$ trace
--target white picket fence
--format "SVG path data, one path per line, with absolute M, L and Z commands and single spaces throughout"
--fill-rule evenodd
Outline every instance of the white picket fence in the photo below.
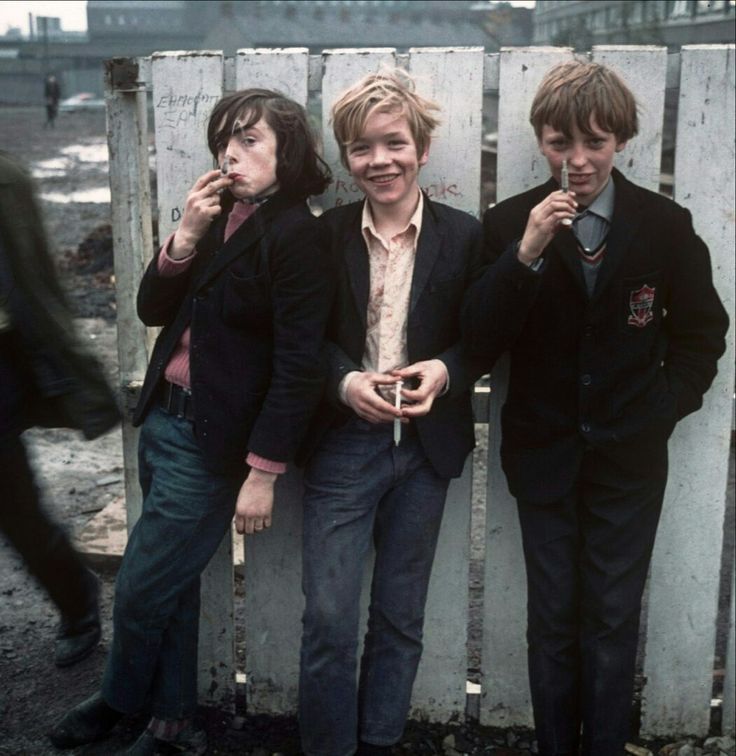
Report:
M 175 227 L 187 189 L 212 163 L 205 146 L 205 126 L 211 108 L 223 92 L 253 86 L 275 88 L 306 104 L 321 93 L 325 156 L 336 177 L 321 201 L 327 207 L 360 197 L 341 165 L 326 117 L 331 103 L 344 87 L 383 64 L 404 66 L 417 77 L 421 91 L 443 105 L 442 121 L 420 180 L 431 196 L 478 216 L 479 212 L 483 93 L 499 94 L 497 187 L 499 200 L 543 181 L 548 175 L 527 119 L 531 98 L 547 68 L 574 55 L 568 48 L 509 48 L 488 56 L 479 48 L 418 48 L 402 55 L 391 49 L 328 50 L 316 57 L 304 49 L 241 49 L 233 60 L 216 51 L 166 52 L 142 60 L 116 59 L 108 62 L 108 120 L 122 394 L 133 403 L 144 374 L 151 337 L 137 320 L 134 303 L 138 280 L 152 253 L 148 110 L 153 107 L 160 239 Z M 709 724 L 734 376 L 734 329 L 703 409 L 680 424 L 671 442 L 671 475 L 651 569 L 646 636 L 642 735 L 705 734 Z M 680 73 L 675 184 L 675 198 L 693 211 L 697 230 L 710 247 L 717 287 L 730 314 L 734 310 L 734 45 L 684 47 L 671 77 Z M 300 474 L 293 470 L 279 482 L 273 529 L 245 542 L 247 697 L 250 712 L 281 713 L 295 711 L 302 599 L 300 580 Z M 480 723 L 498 726 L 531 725 L 525 649 L 525 582 L 518 522 L 498 461 L 500 407 L 505 393 L 504 365 L 494 372 L 489 415 L 489 432 L 485 586 Z M 472 465 L 469 461 L 463 476 L 451 485 L 428 601 L 424 654 L 414 691 L 413 715 L 437 721 L 464 716 L 466 704 L 469 539 Z M 618 69 L 641 103 L 641 132 L 617 158 L 618 164 L 633 181 L 656 191 L 659 182 L 664 100 L 669 67 L 665 47 L 594 47 L 589 57 Z M 232 542 L 227 537 L 204 576 L 200 655 L 201 701 L 231 708 L 235 697 Z M 140 510 L 135 457 L 136 431 L 124 425 L 127 506 L 131 525 Z M 725 681 L 724 730 L 733 731 L 734 641 L 732 592 L 729 656 Z

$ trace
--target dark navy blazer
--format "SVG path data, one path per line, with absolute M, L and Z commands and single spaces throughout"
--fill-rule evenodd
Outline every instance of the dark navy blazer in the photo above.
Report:
M 690 213 L 667 198 L 634 185 L 614 169 L 615 205 L 604 258 L 592 297 L 587 294 L 579 254 L 572 234 L 562 229 L 544 251 L 544 265 L 535 273 L 516 259 L 516 244 L 523 234 L 531 209 L 558 186 L 553 180 L 488 209 L 484 217 L 486 252 L 491 266 L 469 294 L 462 322 L 468 349 L 486 356 L 489 368 L 502 352 L 510 350 L 509 392 L 503 411 L 502 460 L 512 494 L 527 501 L 556 501 L 568 491 L 575 480 L 584 449 L 591 444 L 615 454 L 624 468 L 647 470 L 657 445 L 662 451 L 677 420 L 698 409 L 717 371 L 717 360 L 724 351 L 728 318 L 713 285 L 708 249 L 693 229 Z
M 483 267 L 482 226 L 469 214 L 429 200 L 425 195 L 422 226 L 418 242 L 410 295 L 407 330 L 408 359 L 410 363 L 437 358 L 444 362 L 449 372 L 450 391 L 435 401 L 429 414 L 413 421 L 426 454 L 438 474 L 447 478 L 460 476 L 467 456 L 474 446 L 474 435 L 471 395 L 473 384 L 483 372 L 483 361 L 468 358 L 460 343 L 460 314 L 464 293 Z M 349 371 L 360 370 L 366 339 L 366 322 L 370 283 L 369 257 L 361 228 L 363 201 L 331 209 L 320 218 L 332 256 L 337 258 L 337 291 L 327 330 L 329 367 L 327 397 L 316 417 L 307 446 L 314 449 L 322 434 L 330 425 L 345 421 L 353 411 L 339 403 L 338 384 Z
M 160 277 L 155 257 L 143 277 L 138 296 L 138 314 L 146 326 L 164 326 L 155 346 L 133 422 L 141 424 L 162 382 L 165 368 L 186 327 L 191 324 L 190 369 L 195 416 L 194 432 L 210 470 L 226 472 L 245 472 L 244 461 L 249 451 L 275 461 L 290 461 L 295 455 L 310 418 L 322 394 L 325 370 L 321 357 L 325 324 L 334 288 L 334 276 L 319 236 L 318 226 L 306 203 L 277 194 L 252 215 L 223 243 L 226 217 L 219 219 L 198 246 L 198 253 L 189 270 L 173 277 Z

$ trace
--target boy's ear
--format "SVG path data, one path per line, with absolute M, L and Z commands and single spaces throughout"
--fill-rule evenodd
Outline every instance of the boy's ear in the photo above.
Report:
M 617 153 L 622 151 L 626 146 L 628 141 L 624 141 L 622 142 L 617 143 L 615 150 Z
M 425 165 L 428 161 L 429 155 L 430 150 L 431 140 L 428 140 L 425 148 L 422 154 L 418 156 L 418 164 L 420 167 Z

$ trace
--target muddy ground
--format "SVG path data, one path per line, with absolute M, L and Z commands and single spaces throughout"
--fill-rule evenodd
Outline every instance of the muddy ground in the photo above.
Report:
M 89 341 L 102 360 L 114 386 L 117 382 L 114 286 L 110 240 L 109 191 L 105 200 L 107 185 L 104 112 L 60 114 L 54 129 L 44 129 L 42 108 L 6 108 L 0 111 L 0 148 L 22 157 L 35 173 L 48 231 L 82 338 Z M 102 642 L 89 658 L 69 669 L 59 671 L 53 664 L 53 639 L 57 618 L 55 609 L 25 571 L 20 561 L 0 535 L 0 754 L 38 756 L 57 753 L 46 740 L 45 732 L 70 706 L 97 689 L 110 639 L 114 568 L 100 569 L 103 630 Z M 47 508 L 75 534 L 80 533 L 92 516 L 123 494 L 121 441 L 118 429 L 92 443 L 85 443 L 77 434 L 61 430 L 30 431 L 26 437 L 34 455 Z M 240 717 L 235 728 L 230 714 L 205 709 L 200 713 L 211 735 L 211 754 L 299 754 L 297 727 L 294 718 Z M 458 753 L 526 754 L 532 743 L 528 733 L 491 731 L 473 724 L 442 726 L 410 722 L 400 752 L 414 754 L 443 753 L 442 741 L 453 734 Z M 477 681 L 479 664 L 479 626 L 477 620 L 481 607 L 482 481 L 477 481 L 474 511 L 476 525 L 471 570 L 471 635 L 469 647 L 469 679 Z M 72 752 L 82 754 L 111 754 L 119 751 L 135 738 L 144 721 L 139 718 L 119 727 L 108 741 Z M 58 202 L 60 197 L 73 197 L 72 202 Z

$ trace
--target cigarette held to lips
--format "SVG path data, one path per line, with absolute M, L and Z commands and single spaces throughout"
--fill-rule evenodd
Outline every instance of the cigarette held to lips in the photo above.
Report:
M 570 174 L 567 168 L 567 157 L 562 162 L 562 173 L 560 177 L 560 187 L 566 195 L 570 190 Z M 563 226 L 572 226 L 572 218 L 563 218 L 561 222 Z
M 565 193 L 569 193 L 569 174 L 567 160 L 568 159 L 564 158 L 562 163 L 561 174 L 561 190 Z M 565 226 L 572 226 L 572 219 L 568 218 L 561 219 L 561 224 Z

